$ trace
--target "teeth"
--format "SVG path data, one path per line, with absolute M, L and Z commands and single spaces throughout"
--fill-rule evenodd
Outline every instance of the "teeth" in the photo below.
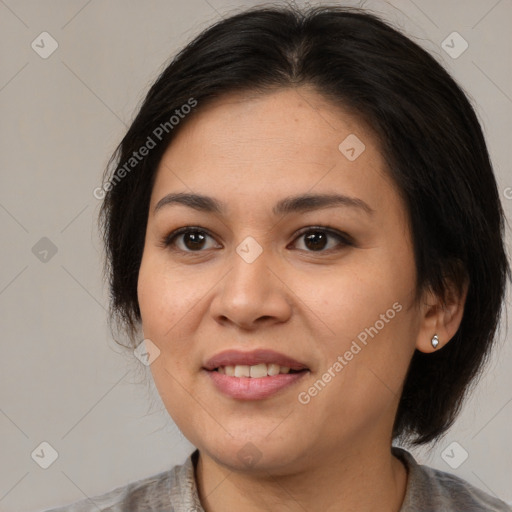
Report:
M 276 375 L 280 373 L 280 366 L 276 364 L 270 364 L 268 365 L 267 366 L 267 372 L 269 376 L 271 376 Z
M 281 366 L 277 364 L 259 364 L 250 366 L 248 365 L 222 366 L 216 369 L 220 373 L 228 376 L 241 377 L 246 377 L 259 378 L 281 374 L 286 374 L 290 372 L 290 368 Z
M 250 367 L 247 365 L 236 365 L 234 368 L 234 376 L 237 377 L 249 377 L 250 375 Z
M 250 366 L 250 377 L 257 378 L 266 377 L 267 375 L 267 365 L 265 364 L 260 364 L 256 365 Z M 236 367 L 235 369 L 235 377 L 236 375 Z

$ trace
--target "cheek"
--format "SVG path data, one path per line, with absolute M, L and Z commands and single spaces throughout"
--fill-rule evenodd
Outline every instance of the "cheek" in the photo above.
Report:
M 411 301 L 415 275 L 407 261 L 399 262 L 392 258 L 387 260 L 380 254 L 364 254 L 354 255 L 353 261 L 340 265 L 339 270 L 322 276 L 316 275 L 303 276 L 299 279 L 294 280 L 294 291 L 327 325 L 340 341 L 352 339 L 361 331 L 377 322 L 382 314 L 392 319 L 401 317 L 395 309 L 404 309 Z M 399 303 L 402 307 L 397 306 L 393 309 L 394 303 Z M 384 325 L 390 326 L 392 321 Z
M 345 398 L 357 409 L 357 403 L 371 403 L 376 396 L 387 402 L 399 388 L 413 351 L 417 321 L 416 313 L 410 308 L 414 290 L 415 270 L 411 253 L 404 248 L 404 253 L 408 257 L 398 258 L 396 253 L 386 255 L 387 248 L 359 252 L 353 260 L 347 261 L 341 270 L 315 282 L 310 279 L 302 284 L 300 293 L 311 294 L 312 289 L 316 290 L 314 304 L 317 308 L 317 316 L 330 328 L 330 334 L 320 345 L 323 356 L 323 371 L 327 371 L 337 360 L 338 356 L 344 358 L 343 369 L 336 374 L 341 376 L 329 387 L 333 394 L 325 393 L 323 400 L 335 400 L 336 393 L 350 390 L 350 397 Z
M 148 251 L 142 259 L 138 281 L 138 298 L 144 336 L 156 344 L 160 351 L 160 355 L 151 365 L 151 370 L 158 388 L 160 382 L 165 383 L 165 388 L 160 389 L 163 394 L 169 387 L 176 391 L 173 377 L 181 382 L 186 379 L 191 367 L 198 363 L 192 360 L 198 349 L 193 334 L 197 329 L 204 312 L 201 300 L 210 286 L 208 279 L 200 279 L 196 273 L 184 272 L 175 266 L 171 268 L 164 254 Z
M 143 257 L 140 268 L 137 287 L 138 299 L 144 336 L 154 342 L 161 352 L 150 366 L 151 371 L 155 385 L 162 400 L 170 415 L 176 419 L 176 411 L 181 409 L 186 402 L 188 396 L 183 391 L 183 377 L 184 367 L 187 363 L 187 353 L 191 349 L 179 340 L 183 338 L 183 319 L 190 308 L 190 302 L 186 295 L 188 288 L 180 288 L 183 284 L 176 279 L 176 272 L 169 272 L 161 258 L 156 255 L 146 252 Z
M 192 306 L 197 299 L 193 292 L 193 287 L 188 286 L 180 280 L 179 273 L 174 269 L 169 269 L 164 260 L 156 255 L 145 253 L 140 266 L 137 289 L 138 299 L 144 331 L 147 337 L 153 336 L 157 339 L 162 339 L 171 330 Z

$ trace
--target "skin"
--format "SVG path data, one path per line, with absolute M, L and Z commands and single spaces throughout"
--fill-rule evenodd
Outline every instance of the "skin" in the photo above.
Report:
M 201 451 L 196 476 L 201 503 L 207 512 L 279 510 L 288 511 L 399 511 L 405 494 L 408 475 L 402 463 L 391 454 L 391 432 L 404 379 L 414 350 L 433 351 L 430 341 L 435 333 L 441 341 L 437 351 L 454 336 L 462 317 L 464 296 L 444 305 L 427 291 L 418 303 L 414 302 L 416 272 L 407 212 L 389 176 L 376 139 L 370 128 L 308 87 L 275 91 L 261 96 L 229 95 L 201 107 L 186 121 L 163 156 L 151 196 L 144 251 L 139 274 L 138 295 L 144 334 L 162 351 L 150 368 L 166 409 L 183 433 Z M 201 368 L 211 356 L 229 348 L 244 350 L 271 348 L 307 364 L 309 372 L 301 381 L 264 400 L 244 401 L 221 395 Z M 334 192 L 361 199 L 373 209 L 372 215 L 354 207 L 336 206 L 275 217 L 271 208 L 282 198 L 297 194 Z M 307 405 L 298 402 L 298 393 L 308 390 L 366 328 L 372 326 L 397 302 L 402 308 Z M 177 203 L 153 211 L 158 201 L 171 192 L 199 193 L 216 198 L 227 206 L 224 214 L 201 212 Z M 346 246 L 330 235 L 320 250 L 298 230 L 325 225 L 351 236 L 355 244 Z M 194 245 L 186 235 L 175 238 L 173 246 L 165 247 L 161 240 L 183 225 L 206 229 L 204 245 Z M 350 134 L 355 134 L 367 146 L 357 159 L 350 162 L 337 147 Z M 249 264 L 237 254 L 236 247 L 249 235 L 263 248 L 259 257 Z M 254 465 L 247 465 L 238 455 L 250 441 L 259 457 Z

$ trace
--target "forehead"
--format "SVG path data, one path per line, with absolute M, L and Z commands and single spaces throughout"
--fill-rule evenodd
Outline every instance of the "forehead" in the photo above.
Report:
M 228 203 L 237 197 L 247 201 L 257 197 L 260 204 L 276 199 L 280 196 L 308 192 L 336 192 L 360 197 L 367 202 L 379 202 L 387 195 L 396 195 L 386 170 L 376 137 L 370 128 L 358 119 L 310 89 L 300 88 L 279 90 L 261 95 L 234 94 L 225 96 L 205 105 L 198 104 L 197 111 L 185 122 L 164 154 L 158 169 L 152 199 L 153 207 L 163 194 L 177 190 L 213 195 Z

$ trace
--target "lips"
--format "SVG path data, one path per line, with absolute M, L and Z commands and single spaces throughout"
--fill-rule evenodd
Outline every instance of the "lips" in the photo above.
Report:
M 232 399 L 250 401 L 267 399 L 288 389 L 301 380 L 309 373 L 309 368 L 303 363 L 283 354 L 270 350 L 259 349 L 248 352 L 244 352 L 236 350 L 228 350 L 215 355 L 204 364 L 203 371 L 213 385 L 223 395 Z
M 290 357 L 272 350 L 259 349 L 248 352 L 244 352 L 236 350 L 230 350 L 224 351 L 215 355 L 206 362 L 203 367 L 205 370 L 212 371 L 222 367 L 247 366 L 253 366 L 262 364 L 271 365 L 277 365 L 288 368 L 295 371 L 300 371 L 308 369 L 307 365 Z

